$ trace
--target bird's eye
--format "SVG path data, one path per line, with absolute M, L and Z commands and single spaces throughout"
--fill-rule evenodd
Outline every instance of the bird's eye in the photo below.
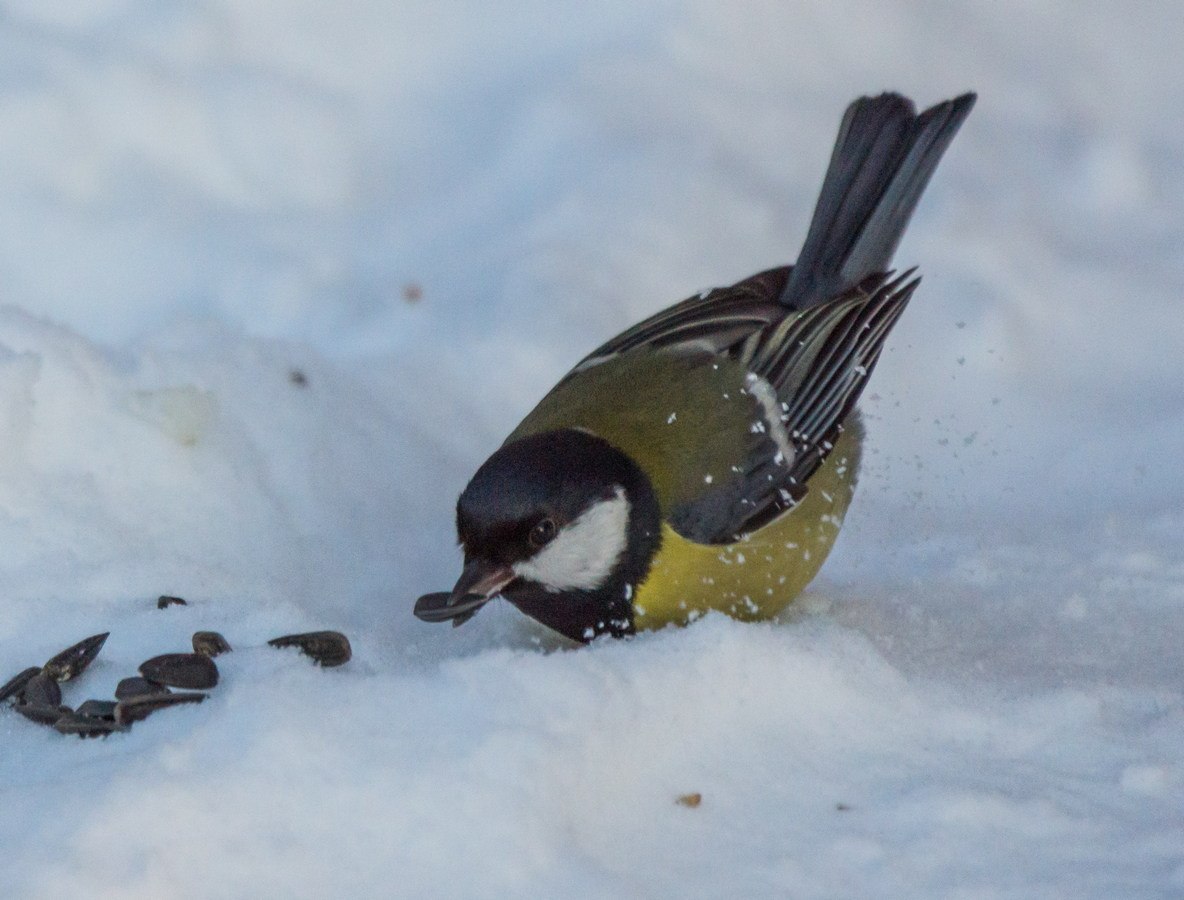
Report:
M 556 527 L 554 521 L 549 518 L 544 518 L 534 525 L 529 534 L 528 539 L 531 545 L 537 548 L 541 548 L 550 542 L 554 537 L 556 533 Z

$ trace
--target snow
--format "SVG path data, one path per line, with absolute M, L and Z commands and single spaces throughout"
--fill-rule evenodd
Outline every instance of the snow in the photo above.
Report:
M 1184 161 L 1178 15 L 1173 3 L 748 3 L 433 3 L 13 2 L 0 30 L 0 680 L 97 631 L 112 634 L 95 665 L 64 690 L 68 704 L 105 696 L 146 657 L 185 649 L 194 630 L 217 629 L 234 645 L 205 704 L 165 711 L 108 740 L 69 739 L 0 709 L 1 897 L 236 897 L 415 896 L 1172 897 L 1184 894 L 1184 476 L 1184 404 L 1180 384 Z M 752 625 L 710 615 L 691 626 L 572 650 L 497 601 L 459 630 L 418 622 L 409 612 L 418 594 L 450 587 L 459 570 L 451 510 L 468 476 L 563 371 L 607 337 L 666 304 L 790 259 L 800 242 L 843 106 L 856 95 L 889 88 L 932 102 L 973 87 L 981 100 L 941 166 L 897 256 L 925 273 L 864 394 L 870 443 L 849 521 L 819 580 L 780 622 Z M 265 645 L 270 637 L 322 627 L 347 633 L 355 659 L 333 671 Z M 155 609 L 160 593 L 183 595 L 189 606 Z

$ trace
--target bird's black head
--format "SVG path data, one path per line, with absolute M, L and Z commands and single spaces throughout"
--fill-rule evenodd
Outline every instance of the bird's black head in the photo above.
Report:
M 499 593 L 525 613 L 573 640 L 586 641 L 604 632 L 619 636 L 633 631 L 632 592 L 646 575 L 660 539 L 660 510 L 649 480 L 630 458 L 599 437 L 578 429 L 561 429 L 523 438 L 504 445 L 480 467 L 458 500 L 457 528 L 466 568 L 450 595 L 428 594 L 417 603 L 416 614 L 430 620 L 465 621 L 485 602 Z

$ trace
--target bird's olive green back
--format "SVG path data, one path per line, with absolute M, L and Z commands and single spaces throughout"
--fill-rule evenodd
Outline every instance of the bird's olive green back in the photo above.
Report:
M 548 430 L 577 427 L 597 434 L 630 456 L 651 480 L 664 513 L 683 504 L 694 503 L 728 481 L 745 464 L 754 441 L 761 438 L 763 410 L 746 387 L 748 372 L 744 366 L 724 357 L 700 353 L 644 350 L 625 353 L 571 374 L 550 392 L 510 435 L 507 442 Z

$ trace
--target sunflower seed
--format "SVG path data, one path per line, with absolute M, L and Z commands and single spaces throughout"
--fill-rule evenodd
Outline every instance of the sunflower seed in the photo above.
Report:
M 157 683 L 179 688 L 200 690 L 212 688 L 218 683 L 218 669 L 209 657 L 194 653 L 165 654 L 151 658 L 140 665 L 139 670 L 142 676 Z
M 61 689 L 58 682 L 46 674 L 44 671 L 32 677 L 24 687 L 20 694 L 20 703 L 35 706 L 56 706 L 60 704 L 62 699 Z
M 96 719 L 113 720 L 117 703 L 113 701 L 90 699 L 79 705 L 75 711 L 76 715 Z
M 29 667 L 18 674 L 11 679 L 0 688 L 0 702 L 19 695 L 30 680 L 41 672 L 40 667 Z
M 67 681 L 77 676 L 87 668 L 99 653 L 110 633 L 101 633 L 85 639 L 57 654 L 44 664 L 43 673 L 58 681 Z
M 101 718 L 88 716 L 77 711 L 71 713 L 66 713 L 61 716 L 53 723 L 53 727 L 62 734 L 74 734 L 84 738 L 102 736 L 116 732 L 126 731 L 128 726 L 117 723 L 113 718 Z
M 23 704 L 15 707 L 16 711 L 29 720 L 43 725 L 54 725 L 63 715 L 73 712 L 70 708 L 66 706 L 39 704 Z
M 139 696 L 165 694 L 169 693 L 168 687 L 138 676 L 121 679 L 116 688 L 115 697 L 119 700 L 129 699 Z
M 221 634 L 213 631 L 198 631 L 193 634 L 192 641 L 194 652 L 211 658 L 232 650 L 231 646 Z
M 171 706 L 195 703 L 201 703 L 207 695 L 201 693 L 167 693 L 169 694 L 143 695 L 119 701 L 115 710 L 115 722 L 124 725 L 143 720 L 156 711 Z
M 323 667 L 335 667 L 343 664 L 351 658 L 352 652 L 348 638 L 342 633 L 334 631 L 320 631 L 307 633 L 283 636 L 267 641 L 270 646 L 281 648 L 295 646 Z

